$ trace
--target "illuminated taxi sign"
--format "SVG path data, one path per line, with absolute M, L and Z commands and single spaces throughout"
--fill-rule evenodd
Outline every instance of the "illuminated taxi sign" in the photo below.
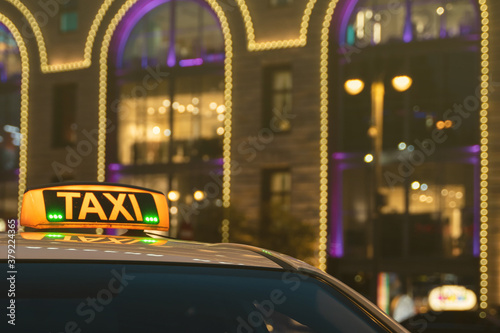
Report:
M 162 193 L 141 188 L 111 184 L 72 184 L 70 185 L 57 185 L 29 190 L 24 194 L 21 216 L 21 225 L 36 228 L 114 228 L 160 230 L 168 230 L 169 225 L 168 216 L 168 209 L 166 199 Z
M 158 214 L 153 197 L 150 193 L 139 193 L 121 192 L 117 193 L 101 191 L 74 191 L 44 190 L 43 194 L 47 215 L 48 222 L 72 221 L 79 222 L 93 222 L 97 219 L 101 221 L 111 221 L 123 223 L 138 222 L 145 222 L 149 224 L 158 224 Z

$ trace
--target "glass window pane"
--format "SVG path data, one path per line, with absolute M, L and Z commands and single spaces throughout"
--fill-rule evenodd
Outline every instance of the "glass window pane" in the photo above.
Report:
M 213 14 L 207 11 L 203 11 L 203 20 L 202 18 L 203 25 L 202 29 L 203 37 L 203 42 L 202 51 L 205 56 L 206 54 L 206 60 L 210 62 L 221 60 L 220 57 L 224 55 L 224 41 L 222 35 L 221 29 L 217 21 L 214 17 Z
M 271 175 L 270 188 L 271 193 L 280 193 L 284 192 L 292 190 L 291 189 L 291 176 L 289 172 L 276 172 Z
M 0 24 L 0 81 L 5 82 L 9 79 L 15 77 L 20 77 L 21 69 L 21 59 L 19 54 L 19 50 L 15 41 L 13 37 L 6 27 Z
M 345 42 L 350 45 L 356 44 L 361 46 L 383 44 L 396 41 L 427 40 L 446 38 L 460 37 L 478 33 L 479 29 L 474 8 L 474 2 L 469 0 L 454 0 L 443 2 L 420 0 L 411 1 L 407 0 L 389 0 L 375 1 L 364 0 L 359 2 L 351 14 L 349 22 L 345 28 Z M 407 21 L 408 10 L 410 10 L 410 22 Z
M 169 118 L 170 102 L 165 92 L 169 91 L 167 82 L 162 82 L 157 89 L 150 91 L 147 96 L 139 98 L 126 97 L 122 98 L 119 108 L 118 117 L 119 124 L 118 129 L 119 150 L 118 152 L 120 164 L 144 164 L 165 163 L 169 160 L 167 152 L 169 138 L 171 134 L 171 127 L 169 123 Z M 133 96 L 132 92 L 136 86 L 134 83 L 126 83 L 121 88 L 121 96 Z
M 292 75 L 291 70 L 282 70 L 278 71 L 273 72 L 273 88 L 275 91 L 278 90 L 288 90 L 292 89 Z
M 279 68 L 273 67 L 265 68 L 264 71 L 263 93 L 264 99 L 263 109 L 262 126 L 273 129 L 274 131 L 283 132 L 290 130 L 291 126 L 288 114 L 292 113 L 293 89 L 293 85 L 292 70 L 290 66 L 277 67 Z
M 180 2 L 176 2 L 176 39 L 175 44 L 177 59 L 188 59 L 199 58 L 201 55 L 200 44 L 202 23 L 203 17 L 202 12 L 203 8 L 196 3 L 185 1 Z
M 120 65 L 125 68 L 136 67 L 143 67 L 161 65 L 167 65 L 168 52 L 170 44 L 171 26 L 171 5 L 167 3 L 156 8 L 152 11 L 147 13 L 133 28 L 127 40 L 122 57 L 122 63 Z
M 74 11 L 69 11 L 71 12 L 65 12 L 61 14 L 60 23 L 60 30 L 63 32 L 68 32 L 77 30 L 78 26 L 78 12 Z

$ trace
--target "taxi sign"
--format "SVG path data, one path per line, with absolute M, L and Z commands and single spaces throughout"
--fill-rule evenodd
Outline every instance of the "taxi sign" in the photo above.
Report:
M 73 183 L 65 184 L 50 185 L 27 190 L 24 195 L 22 204 L 20 224 L 23 226 L 42 229 L 51 228 L 116 228 L 146 230 L 156 230 L 167 231 L 169 227 L 169 218 L 166 198 L 163 193 L 139 187 L 124 185 L 104 183 Z

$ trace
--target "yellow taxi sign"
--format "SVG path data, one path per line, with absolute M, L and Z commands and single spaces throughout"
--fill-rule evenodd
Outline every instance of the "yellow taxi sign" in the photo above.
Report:
M 71 184 L 61 184 L 44 186 L 26 191 L 23 198 L 20 223 L 23 226 L 42 229 L 49 228 L 116 228 L 146 230 L 156 230 L 167 231 L 169 227 L 169 216 L 166 198 L 163 193 L 139 187 L 125 185 L 101 183 L 75 183 Z

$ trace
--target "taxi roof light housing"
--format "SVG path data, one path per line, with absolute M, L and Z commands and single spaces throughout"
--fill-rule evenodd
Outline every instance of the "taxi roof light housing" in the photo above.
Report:
M 23 196 L 20 224 L 26 227 L 41 229 L 53 228 L 118 228 L 123 229 L 168 231 L 169 227 L 169 212 L 166 198 L 164 194 L 160 192 L 140 187 L 110 183 L 61 183 L 28 189 Z

